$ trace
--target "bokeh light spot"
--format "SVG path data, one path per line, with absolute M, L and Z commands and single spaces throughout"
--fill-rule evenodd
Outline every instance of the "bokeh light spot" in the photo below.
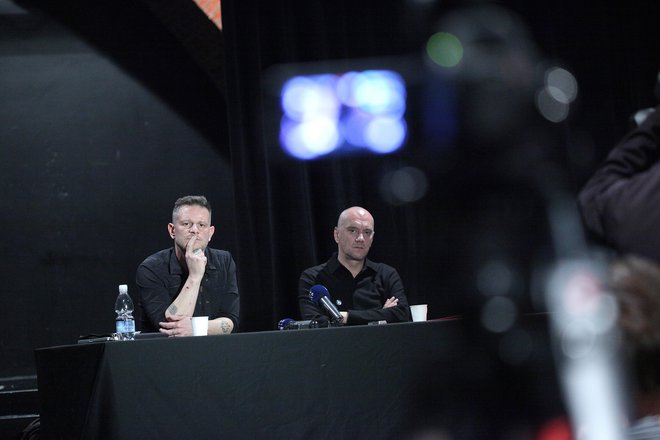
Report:
M 366 150 L 380 154 L 391 153 L 401 148 L 407 137 L 407 125 L 404 117 L 406 109 L 406 87 L 402 77 L 397 72 L 386 70 L 368 70 L 360 72 L 350 71 L 342 75 L 326 74 L 293 77 L 284 83 L 280 96 L 283 115 L 280 125 L 280 143 L 287 154 L 300 159 L 307 160 L 329 154 L 345 146 L 347 151 Z
M 428 40 L 426 46 L 426 52 L 429 58 L 436 64 L 443 67 L 453 67 L 459 64 L 459 63 L 463 57 L 464 49 L 460 40 L 453 34 L 445 32 L 439 32 L 432 35 Z
M 535 103 L 538 111 L 544 118 L 551 122 L 558 123 L 563 121 L 568 117 L 569 111 L 569 103 L 558 101 L 547 88 L 544 88 L 537 93 Z
M 365 138 L 367 147 L 372 151 L 380 154 L 389 153 L 398 149 L 404 142 L 406 134 L 406 128 L 402 119 L 387 117 L 375 117 L 367 125 L 365 132 Z
M 425 173 L 416 167 L 407 166 L 385 174 L 382 178 L 380 184 L 380 192 L 384 200 L 393 205 L 400 205 L 406 203 L 414 202 L 424 197 L 427 193 L 429 184 L 428 179 Z
M 546 73 L 546 85 L 548 88 L 552 88 L 560 90 L 567 101 L 567 102 L 571 102 L 575 100 L 578 94 L 578 84 L 576 79 L 570 72 L 565 69 L 557 67 L 549 69 Z
M 517 317 L 517 308 L 513 301 L 508 298 L 500 296 L 496 296 L 488 300 L 482 309 L 481 314 L 481 321 L 484 328 L 494 333 L 502 333 L 508 331 L 514 324 Z

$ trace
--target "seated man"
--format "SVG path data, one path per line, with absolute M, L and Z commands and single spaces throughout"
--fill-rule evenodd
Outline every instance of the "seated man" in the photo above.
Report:
M 366 258 L 374 238 L 374 220 L 370 213 L 361 207 L 351 207 L 342 212 L 334 229 L 334 238 L 339 250 L 325 263 L 304 270 L 299 279 L 299 304 L 302 319 L 307 320 L 315 319 L 323 326 L 329 322 L 328 315 L 324 309 L 310 299 L 309 293 L 312 286 L 318 284 L 326 287 L 332 300 L 342 315 L 344 324 L 349 325 L 366 324 L 373 321 L 402 322 L 410 321 L 410 311 L 402 282 L 396 270 L 388 265 L 371 261 Z
M 172 223 L 168 223 L 168 231 L 175 244 L 172 248 L 162 250 L 146 258 L 138 267 L 136 279 L 141 310 L 141 331 L 146 332 L 160 331 L 170 336 L 192 336 L 191 316 L 209 316 L 208 334 L 228 334 L 237 328 L 239 316 L 239 296 L 236 277 L 236 267 L 230 252 L 206 247 L 214 232 L 214 228 L 211 224 L 211 207 L 205 196 L 187 196 L 178 199 L 175 203 L 172 215 Z

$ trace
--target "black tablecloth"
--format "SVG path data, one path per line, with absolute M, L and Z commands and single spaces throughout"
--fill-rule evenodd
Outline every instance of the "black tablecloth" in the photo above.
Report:
M 477 392 L 480 397 L 471 403 L 476 415 L 479 411 L 479 400 L 493 388 L 493 375 L 485 359 L 475 361 L 475 354 L 459 321 L 453 321 L 235 334 L 230 335 L 96 343 L 38 349 L 36 354 L 43 434 L 48 438 L 71 439 L 278 439 L 329 438 L 374 439 L 402 438 L 417 425 L 440 420 L 448 414 L 461 413 L 474 391 L 464 389 L 466 375 L 468 388 L 481 387 Z M 449 412 L 433 410 L 435 403 L 455 408 Z M 508 406 L 498 398 L 494 400 L 493 411 Z M 467 371 L 475 365 L 482 365 L 480 374 Z

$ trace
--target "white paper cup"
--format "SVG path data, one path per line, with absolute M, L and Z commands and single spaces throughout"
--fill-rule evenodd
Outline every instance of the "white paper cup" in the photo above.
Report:
M 410 308 L 413 322 L 417 322 L 426 321 L 427 319 L 427 304 L 420 304 L 416 305 L 411 305 Z
M 192 326 L 193 336 L 204 336 L 208 334 L 208 316 L 197 316 L 192 318 Z

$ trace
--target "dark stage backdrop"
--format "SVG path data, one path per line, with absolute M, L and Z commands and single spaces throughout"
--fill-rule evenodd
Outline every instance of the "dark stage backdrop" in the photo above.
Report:
M 378 2 L 374 1 L 222 0 L 223 32 L 218 31 L 190 1 L 116 1 L 99 5 L 80 0 L 15 2 L 27 12 L 0 14 L 0 205 L 4 210 L 1 250 L 3 330 L 0 334 L 0 377 L 34 373 L 33 348 L 74 342 L 79 334 L 111 331 L 116 285 L 127 282 L 133 294 L 135 266 L 147 255 L 170 244 L 165 230 L 174 198 L 187 193 L 205 193 L 214 205 L 215 245 L 230 250 L 237 259 L 242 300 L 241 332 L 273 329 L 281 317 L 297 317 L 297 279 L 303 268 L 324 261 L 335 248 L 331 232 L 340 210 L 359 203 L 374 213 L 377 231 L 371 257 L 398 267 L 412 302 L 428 301 L 430 318 L 461 313 L 484 300 L 479 280 L 509 278 L 499 292 L 511 296 L 525 311 L 543 310 L 531 272 L 552 258 L 541 182 L 572 194 L 626 129 L 632 111 L 655 104 L 653 89 L 659 67 L 656 10 L 613 2 L 497 2 L 516 12 L 528 28 L 538 61 L 562 64 L 576 75 L 581 89 L 570 120 L 558 125 L 544 124 L 526 107 L 519 107 L 509 136 L 492 140 L 477 138 L 478 131 L 461 131 L 466 101 L 480 87 L 470 82 L 456 88 L 458 140 L 440 149 L 419 127 L 413 127 L 411 143 L 398 155 L 329 158 L 307 164 L 281 157 L 271 130 L 273 122 L 269 75 L 277 64 L 418 55 L 434 23 L 450 10 L 479 2 Z M 424 171 L 430 184 L 424 197 L 412 203 L 393 205 L 380 192 L 381 176 L 406 165 Z M 521 140 L 531 139 L 533 147 L 520 150 Z M 495 104 L 489 112 L 504 110 Z M 413 98 L 426 96 L 418 89 Z
M 655 23 L 648 11 L 614 2 L 583 3 L 510 1 L 506 2 L 383 2 L 373 1 L 224 0 L 222 4 L 227 68 L 227 95 L 240 241 L 239 263 L 250 268 L 254 275 L 241 281 L 247 307 L 242 311 L 245 325 L 255 329 L 271 327 L 276 320 L 296 313 L 295 299 L 298 275 L 304 268 L 324 261 L 335 248 L 331 233 L 339 211 L 356 203 L 371 210 L 376 220 L 376 234 L 371 257 L 398 267 L 412 303 L 428 301 L 432 318 L 478 309 L 490 294 L 504 294 L 518 303 L 521 311 L 544 312 L 542 273 L 556 256 L 547 219 L 548 200 L 561 193 L 571 204 L 575 193 L 604 154 L 628 128 L 630 114 L 639 108 L 654 105 L 653 88 L 660 61 L 656 59 Z M 306 72 L 322 60 L 330 73 L 356 68 L 367 58 L 413 60 L 417 90 L 411 91 L 411 127 L 409 143 L 402 152 L 386 156 L 328 157 L 305 163 L 283 156 L 278 148 L 274 71 Z M 513 74 L 508 84 L 498 83 L 497 75 L 480 80 L 458 79 L 439 92 L 425 82 L 427 68 L 421 60 L 426 39 L 450 13 L 479 5 L 497 6 L 511 12 L 512 21 L 486 31 L 488 20 L 467 23 L 484 51 L 479 61 L 494 71 L 523 69 L 531 65 L 534 84 L 531 91 L 521 92 L 522 82 Z M 569 119 L 556 124 L 541 120 L 533 105 L 537 86 L 543 82 L 543 67 L 561 65 L 576 76 L 580 89 Z M 425 173 L 430 187 L 424 197 L 408 204 L 389 204 L 380 189 L 384 174 L 410 165 Z M 433 128 L 447 123 L 452 116 L 457 135 L 450 143 L 433 137 Z M 493 136 L 482 136 L 488 117 L 505 114 Z M 519 64 L 506 64 L 505 57 L 510 54 Z M 501 28 L 510 40 L 496 37 Z M 574 237 L 559 237 L 559 242 L 574 241 Z M 424 100 L 439 100 L 435 107 Z
M 3 324 L 0 334 L 0 378 L 34 373 L 33 348 L 76 342 L 79 335 L 114 331 L 114 303 L 119 283 L 129 284 L 129 292 L 135 294 L 135 268 L 148 254 L 172 245 L 166 230 L 174 200 L 183 194 L 204 193 L 213 203 L 217 230 L 212 244 L 234 252 L 237 248 L 233 198 L 233 181 L 227 145 L 226 108 L 220 89 L 173 34 L 142 2 L 121 1 L 102 6 L 80 1 L 20 3 L 22 8 L 0 16 L 0 201 L 4 239 L 0 241 L 1 277 L 6 283 L 0 291 Z M 213 44 L 218 47 L 220 33 L 216 30 Z M 198 27 L 208 21 L 202 13 Z

